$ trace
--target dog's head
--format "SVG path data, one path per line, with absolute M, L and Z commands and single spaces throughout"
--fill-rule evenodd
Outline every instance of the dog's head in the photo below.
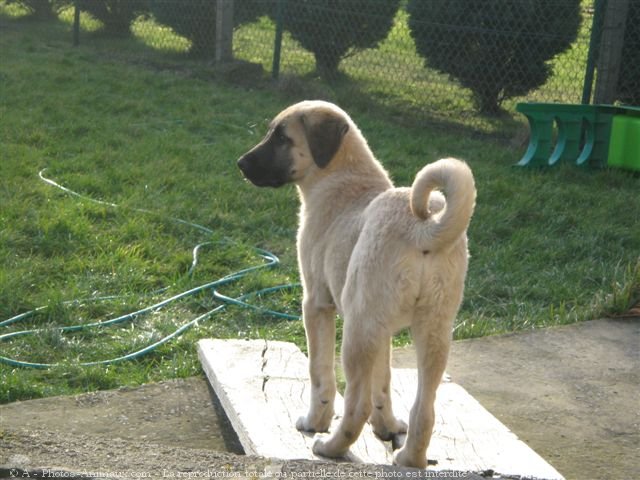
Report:
M 268 132 L 262 141 L 238 160 L 238 166 L 246 178 L 257 186 L 279 187 L 285 184 L 299 182 L 315 171 L 326 168 L 339 150 L 344 138 L 350 127 L 349 117 L 335 105 L 320 101 L 305 101 L 289 107 L 276 116 L 270 124 Z

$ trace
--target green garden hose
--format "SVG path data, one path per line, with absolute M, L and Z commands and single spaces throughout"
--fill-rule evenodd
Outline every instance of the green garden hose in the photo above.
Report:
M 152 344 L 138 350 L 119 357 L 98 361 L 77 363 L 81 366 L 107 365 L 137 358 L 153 351 L 162 345 L 177 337 L 196 324 L 210 318 L 224 309 L 228 305 L 233 305 L 253 309 L 272 316 L 289 320 L 299 320 L 299 316 L 261 308 L 246 302 L 247 298 L 272 293 L 280 290 L 298 287 L 299 284 L 282 285 L 244 294 L 236 299 L 218 293 L 218 288 L 237 281 L 258 270 L 274 267 L 280 263 L 277 256 L 263 249 L 255 248 L 257 255 L 263 259 L 264 263 L 239 270 L 223 277 L 191 289 L 134 312 L 107 320 L 57 328 L 61 332 L 71 332 L 104 327 L 131 321 L 138 317 L 158 310 L 174 302 L 207 290 L 212 291 L 213 297 L 219 301 L 220 305 L 182 325 L 173 332 Z M 44 170 L 39 173 L 40 179 L 49 185 L 56 187 L 73 196 L 95 203 L 113 208 L 120 208 L 117 204 L 94 199 L 80 194 L 69 189 L 44 176 Z M 0 356 L 0 362 L 14 367 L 47 368 L 57 366 L 57 364 L 31 362 Z M 0 342 L 21 336 L 41 334 L 51 329 L 38 328 L 11 332 L 0 335 Z M 47 308 L 39 307 L 0 322 L 0 328 L 22 321 Z M 202 247 L 218 244 L 228 244 L 228 242 L 207 242 L 197 245 L 191 254 L 193 259 L 188 274 L 192 274 L 198 264 L 198 253 Z M 208 234 L 213 234 L 212 229 L 174 217 L 168 217 L 171 221 L 191 227 Z M 63 302 L 66 305 L 112 300 L 120 297 L 114 296 L 107 296 L 88 299 Z M 143 213 L 157 215 L 157 213 L 146 209 L 135 208 L 131 210 Z M 167 290 L 162 288 L 158 293 Z

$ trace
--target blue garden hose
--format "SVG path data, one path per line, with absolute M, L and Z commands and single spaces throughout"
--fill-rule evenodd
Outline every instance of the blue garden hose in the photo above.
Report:
M 259 265 L 251 266 L 237 271 L 218 279 L 191 289 L 131 313 L 107 320 L 57 328 L 58 332 L 72 332 L 96 328 L 100 328 L 131 321 L 138 317 L 158 310 L 172 303 L 207 290 L 213 291 L 213 297 L 222 303 L 215 308 L 191 320 L 156 342 L 141 349 L 116 358 L 90 362 L 81 362 L 76 365 L 84 366 L 107 365 L 138 358 L 155 350 L 160 346 L 177 337 L 193 326 L 209 318 L 223 310 L 228 304 L 256 310 L 269 315 L 289 320 L 299 320 L 299 316 L 261 308 L 246 302 L 246 298 L 272 293 L 280 290 L 298 287 L 299 284 L 282 285 L 244 294 L 236 299 L 218 293 L 218 288 L 237 281 L 251 273 L 262 269 L 274 267 L 280 263 L 278 257 L 272 253 L 256 247 L 256 253 L 266 262 Z M 38 173 L 41 180 L 73 196 L 95 203 L 118 209 L 118 205 L 84 196 L 67 188 L 44 176 L 44 170 Z M 60 365 L 58 364 L 29 362 L 1 356 L 0 362 L 15 367 L 48 368 Z M 51 329 L 38 328 L 11 332 L 0 336 L 0 342 L 21 336 L 41 334 Z M 0 322 L 0 327 L 5 327 L 28 318 L 48 307 L 39 307 Z M 188 275 L 194 272 L 198 262 L 198 253 L 202 247 L 215 244 L 213 242 L 206 242 L 195 246 L 192 254 L 193 260 Z M 168 217 L 173 221 L 199 230 L 208 234 L 213 234 L 212 229 L 177 218 Z M 107 296 L 89 299 L 64 302 L 65 305 L 111 300 L 120 297 L 114 296 Z M 134 208 L 137 212 L 156 215 L 156 212 L 144 209 Z M 220 244 L 229 242 L 216 242 Z

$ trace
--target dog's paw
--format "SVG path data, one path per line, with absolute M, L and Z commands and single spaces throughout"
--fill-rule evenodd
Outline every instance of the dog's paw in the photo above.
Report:
M 393 464 L 398 466 L 418 468 L 423 469 L 427 467 L 427 460 L 425 456 L 413 455 L 404 448 L 401 449 L 395 452 L 393 459 Z
M 297 419 L 296 424 L 296 428 L 298 431 L 307 432 L 315 432 L 315 430 L 311 429 L 307 424 L 307 418 L 306 416 L 302 416 Z
M 317 436 L 314 442 L 312 449 L 313 453 L 320 456 L 332 458 L 337 458 L 344 457 L 349 449 L 336 448 L 333 442 L 331 436 Z
M 393 440 L 396 436 L 404 434 L 407 432 L 408 427 L 407 423 L 400 419 L 394 418 L 391 425 L 374 425 L 374 432 L 381 440 L 386 441 Z
M 328 432 L 330 426 L 331 420 L 333 415 L 327 415 L 328 418 L 324 418 L 319 420 L 314 421 L 310 420 L 310 415 L 299 417 L 296 422 L 296 429 L 303 432 L 320 433 Z

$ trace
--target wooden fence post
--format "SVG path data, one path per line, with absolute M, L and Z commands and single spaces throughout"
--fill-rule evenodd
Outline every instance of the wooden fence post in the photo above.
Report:
M 597 64 L 597 75 L 594 99 L 594 104 L 612 104 L 615 100 L 619 75 L 626 23 L 629 7 L 629 0 L 608 0 L 606 4 L 606 8 L 603 21 L 602 32 Z
M 216 31 L 215 62 L 218 65 L 231 61 L 233 57 L 232 47 L 233 33 L 233 6 L 234 0 L 216 0 Z

